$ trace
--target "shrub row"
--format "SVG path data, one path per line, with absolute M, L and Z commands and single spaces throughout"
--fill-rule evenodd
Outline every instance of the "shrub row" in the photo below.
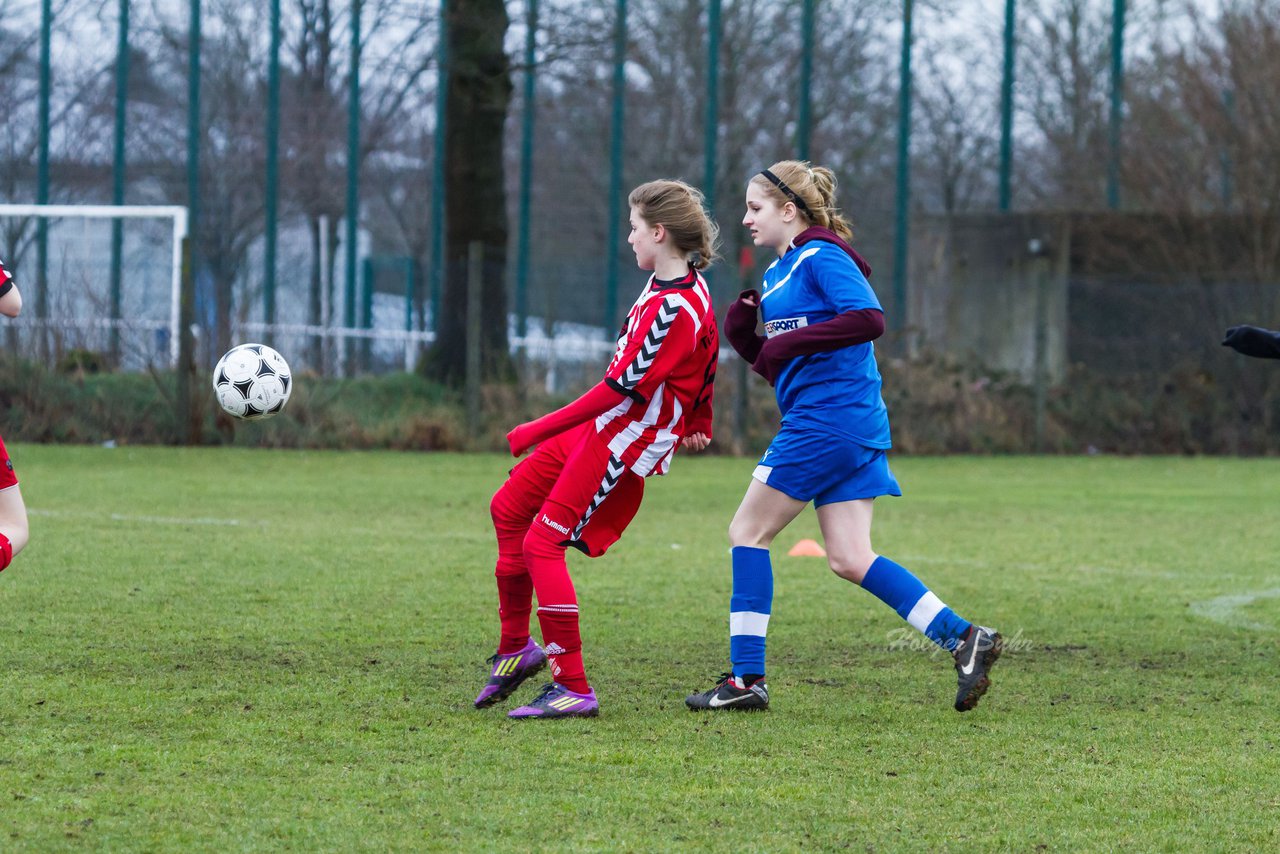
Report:
M 1210 372 L 1192 364 L 1173 365 L 1158 373 L 1104 377 L 1079 366 L 1047 393 L 1039 443 L 1041 450 L 1057 453 L 1190 453 L 1275 454 L 1280 449 L 1280 368 L 1270 362 L 1234 363 L 1230 372 Z M 217 410 L 204 376 L 195 381 L 200 443 L 269 447 L 425 450 L 505 450 L 505 430 L 565 402 L 542 392 L 540 384 L 486 386 L 482 391 L 480 424 L 468 427 L 462 394 L 411 373 L 343 380 L 300 375 L 286 411 L 266 421 L 237 423 Z M 0 431 L 10 441 L 77 443 L 165 444 L 179 441 L 172 373 L 93 373 L 75 367 L 57 372 L 11 358 L 0 362 Z M 910 361 L 886 359 L 882 365 L 896 448 L 905 453 L 1028 453 L 1037 449 L 1035 391 L 1015 378 L 934 357 Z M 778 416 L 771 389 L 755 376 L 748 378 L 745 406 L 737 401 L 741 370 L 723 365 L 716 387 L 716 451 L 759 454 L 777 428 Z

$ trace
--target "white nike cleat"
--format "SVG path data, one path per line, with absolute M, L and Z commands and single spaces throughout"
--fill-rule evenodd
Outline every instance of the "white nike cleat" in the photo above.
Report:
M 731 673 L 723 673 L 715 687 L 701 693 L 690 695 L 686 698 L 686 705 L 692 710 L 721 710 L 762 711 L 768 708 L 769 699 L 767 687 L 763 677 L 758 678 L 748 685 Z
M 975 708 L 980 698 L 986 693 L 991 684 L 988 672 L 1003 652 L 1003 640 L 998 632 L 991 628 L 974 625 L 961 641 L 954 652 L 955 666 L 958 676 L 958 690 L 954 706 L 957 711 L 963 712 Z

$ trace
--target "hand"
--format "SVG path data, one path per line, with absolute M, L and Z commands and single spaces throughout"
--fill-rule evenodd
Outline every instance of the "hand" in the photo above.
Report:
M 748 290 L 741 293 L 739 299 L 730 304 L 726 314 L 726 328 L 734 332 L 744 331 L 754 333 L 757 321 L 759 304 L 759 293 L 754 290 Z
M 1238 325 L 1230 328 L 1225 333 L 1222 344 L 1235 350 L 1243 355 L 1262 358 L 1280 359 L 1280 333 L 1250 325 Z
M 711 440 L 705 433 L 699 432 L 695 432 L 686 436 L 681 439 L 681 446 L 693 452 L 699 452 L 705 449 L 709 444 Z
M 763 338 L 756 333 L 759 310 L 759 294 L 754 290 L 743 291 L 738 300 L 730 304 L 725 317 L 724 326 L 725 336 L 737 352 L 749 362 L 753 362 L 758 354 L 760 345 Z
M 527 439 L 529 428 L 529 424 L 525 423 L 517 426 L 507 433 L 506 437 L 512 456 L 518 457 L 527 450 L 530 444 Z

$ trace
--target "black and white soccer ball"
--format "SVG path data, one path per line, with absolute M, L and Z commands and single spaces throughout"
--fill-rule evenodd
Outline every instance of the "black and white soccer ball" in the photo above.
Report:
M 281 411 L 289 398 L 293 386 L 290 368 L 286 361 L 276 350 L 263 344 L 249 343 L 235 346 L 220 358 L 213 372 L 213 387 L 218 404 L 233 417 L 246 420 L 267 418 Z

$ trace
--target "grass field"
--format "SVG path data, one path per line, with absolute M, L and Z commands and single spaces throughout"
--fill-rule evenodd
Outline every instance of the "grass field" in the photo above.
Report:
M 950 709 L 956 681 L 948 657 L 919 647 L 889 608 L 831 574 L 820 559 L 785 557 L 785 546 L 818 532 L 808 510 L 775 547 L 776 594 L 770 631 L 771 710 L 759 715 L 694 715 L 683 708 L 684 693 L 707 687 L 725 665 L 729 577 L 724 530 L 750 474 L 749 459 L 679 459 L 670 477 L 651 480 L 645 506 L 626 538 L 603 560 L 569 557 L 583 611 L 588 672 L 603 704 L 600 719 L 519 724 L 470 707 L 497 637 L 487 502 L 510 462 L 496 456 L 21 446 L 11 447 L 32 515 L 33 543 L 0 578 L 0 851 L 481 850 L 1274 850 L 1280 847 L 1280 572 L 1280 460 L 1153 458 L 899 458 L 894 464 L 907 496 L 878 506 L 876 548 L 909 566 L 958 612 L 999 628 L 1012 643 L 981 706 L 964 716 Z

